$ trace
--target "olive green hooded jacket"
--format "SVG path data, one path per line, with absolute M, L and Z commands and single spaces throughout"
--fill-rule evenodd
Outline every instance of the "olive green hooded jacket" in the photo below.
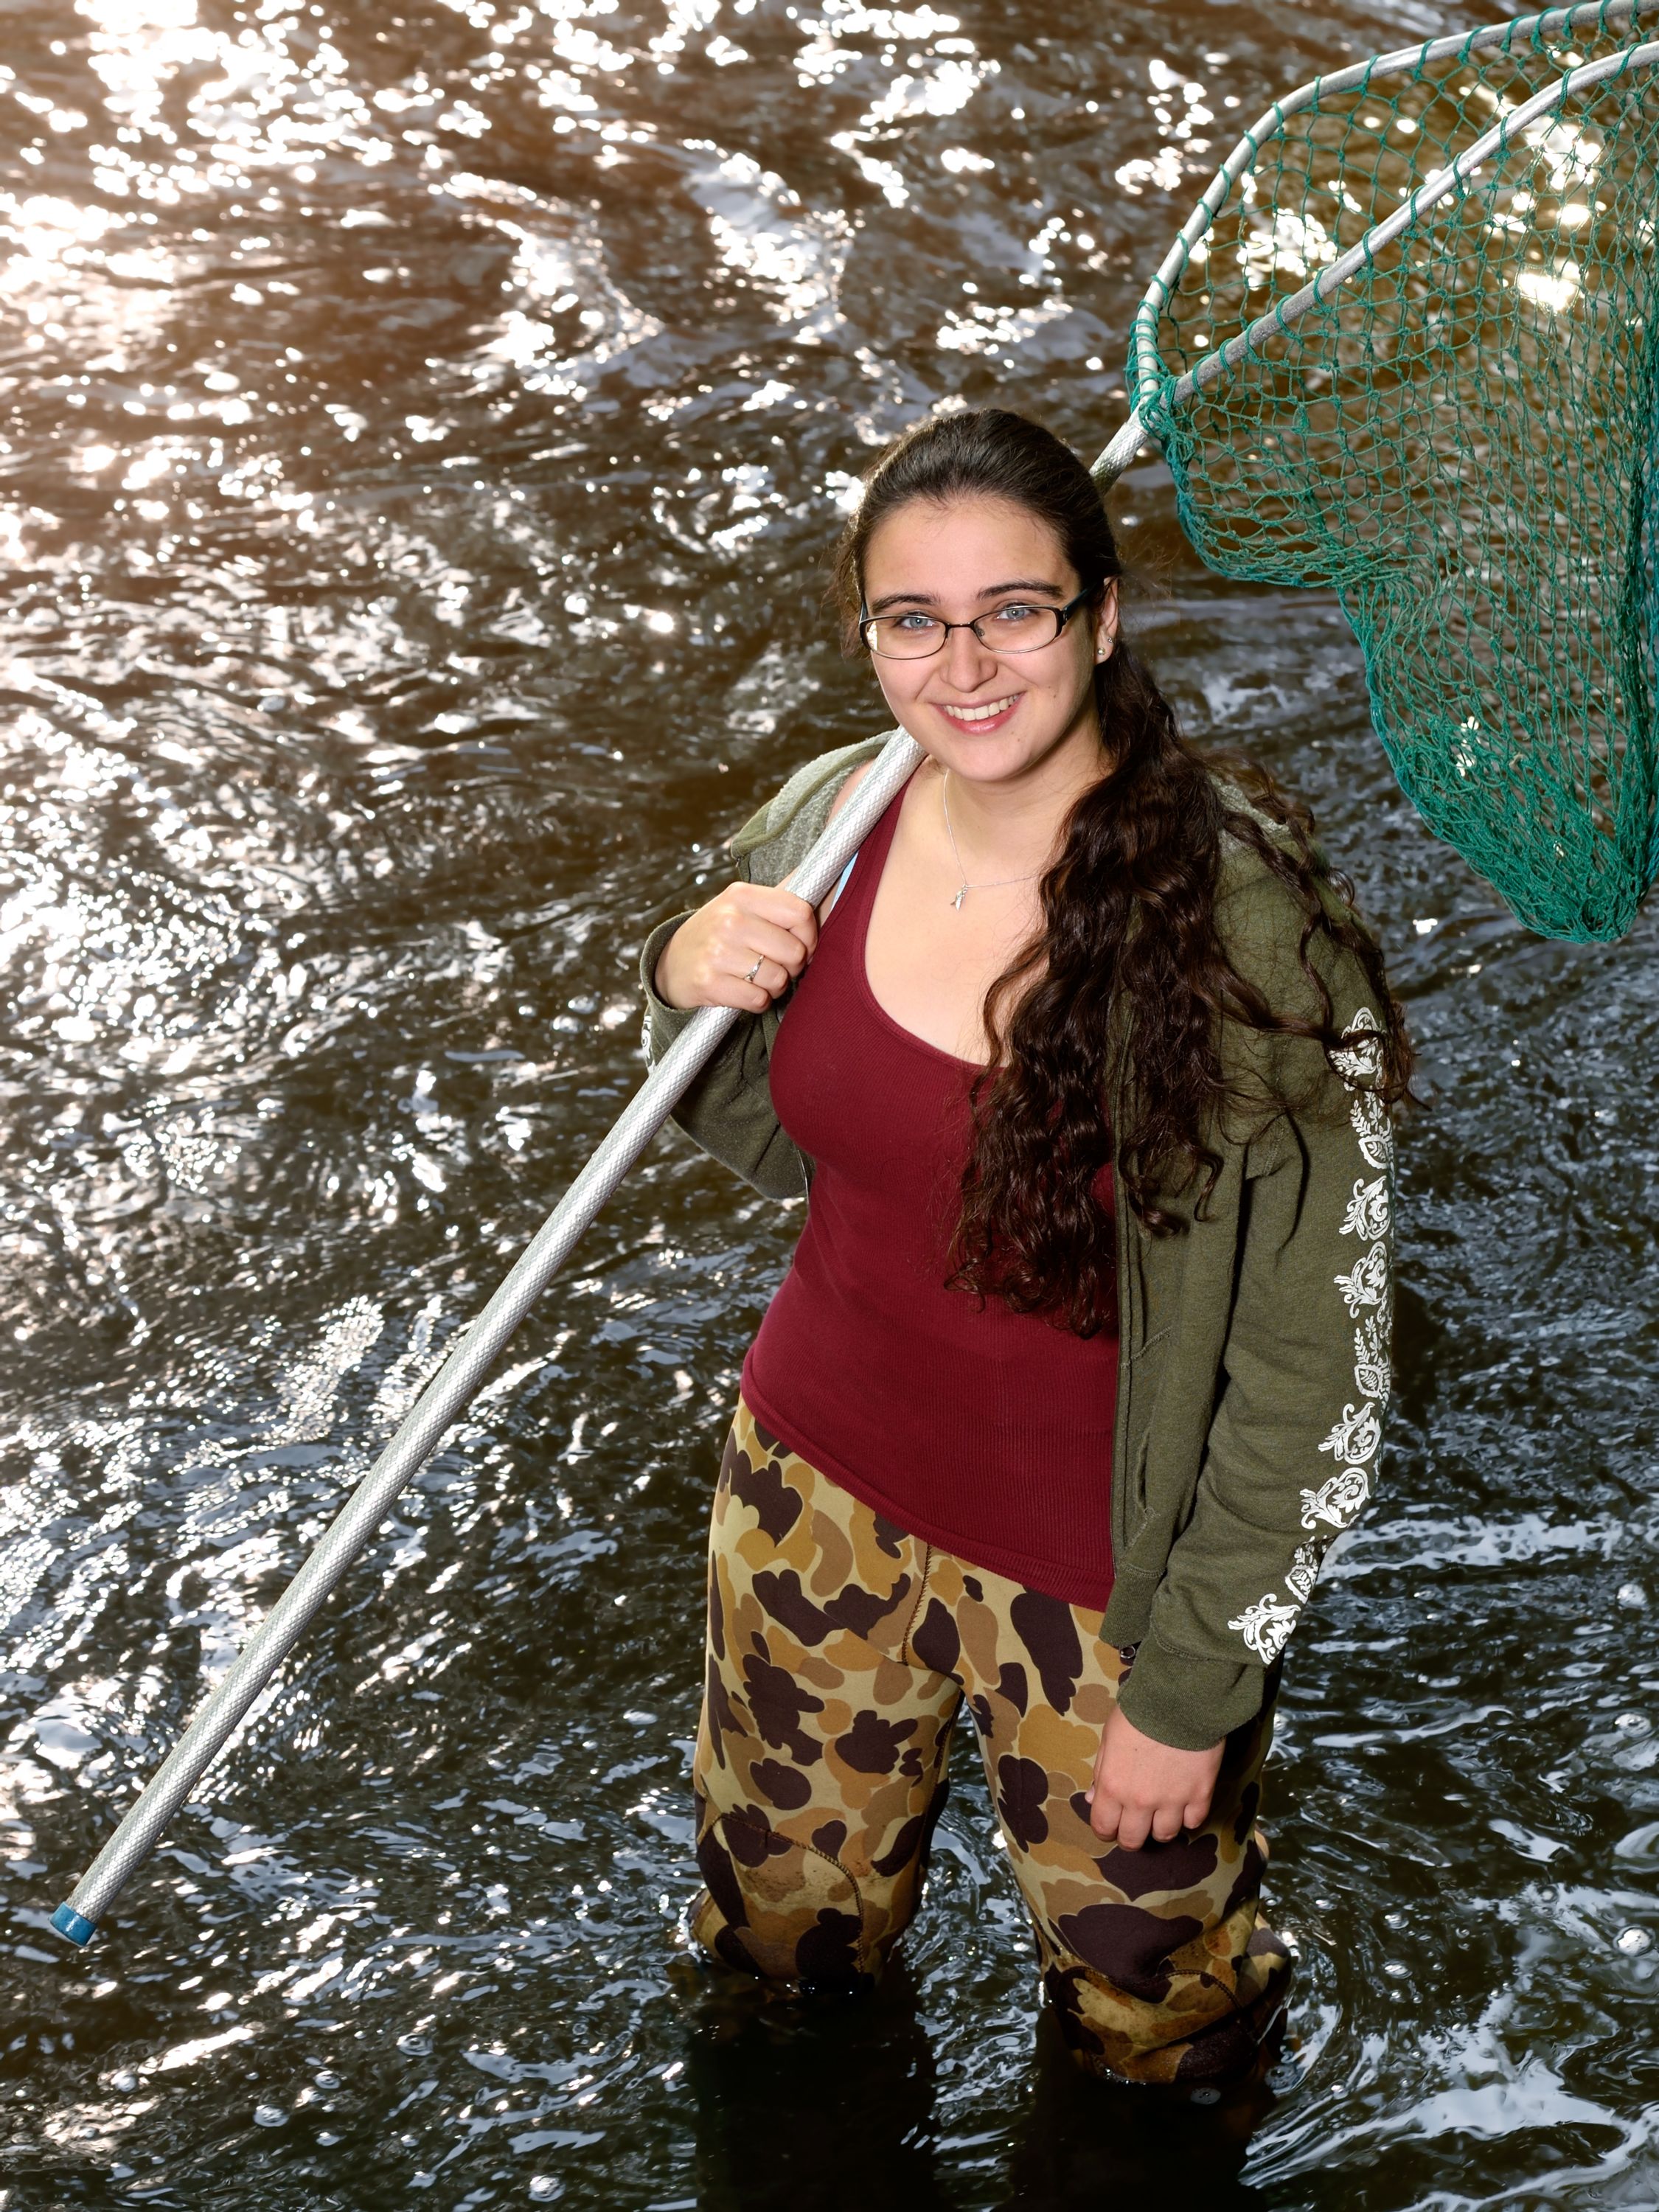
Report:
M 1321 938 L 1310 953 L 1331 994 L 1340 1049 L 1224 1024 L 1222 1054 L 1237 1091 L 1261 1105 L 1209 1138 L 1223 1164 L 1211 1195 L 1165 1200 L 1184 1225 L 1175 1234 L 1149 1235 L 1127 1202 L 1117 1207 L 1116 1261 L 1121 1346 L 1109 1510 L 1115 1577 L 1102 1632 L 1113 1645 L 1139 1647 L 1120 1699 L 1127 1716 L 1148 1735 L 1182 1749 L 1205 1749 L 1255 1716 L 1332 1540 L 1354 1522 L 1370 1495 L 1389 1383 L 1393 1170 L 1392 1118 L 1377 1095 L 1380 1022 L 1358 963 Z M 682 1101 L 674 1117 L 700 1146 L 763 1193 L 782 1200 L 807 1191 L 812 1166 L 782 1131 L 770 1099 L 768 1061 L 788 1000 L 738 1022 Z M 1256 853 L 1226 840 L 1216 914 L 1231 959 L 1279 1011 L 1319 1018 L 1324 1009 L 1297 956 L 1303 912 Z M 731 841 L 738 875 L 767 884 L 783 882 L 823 830 L 841 784 L 885 741 L 877 738 L 821 757 L 805 766 Z M 653 930 L 642 955 L 647 1058 L 658 1057 L 690 1018 L 655 997 L 655 961 L 683 915 Z

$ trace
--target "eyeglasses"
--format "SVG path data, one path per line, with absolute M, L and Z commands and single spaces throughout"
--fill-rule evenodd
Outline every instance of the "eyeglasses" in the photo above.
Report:
M 1099 586 L 1081 592 L 1062 608 L 1015 600 L 966 623 L 951 623 L 917 610 L 875 617 L 861 612 L 858 628 L 860 642 L 872 653 L 898 660 L 932 657 L 942 650 L 952 629 L 970 629 L 981 644 L 998 654 L 1018 654 L 1037 651 L 1056 640 L 1074 612 L 1098 595 Z

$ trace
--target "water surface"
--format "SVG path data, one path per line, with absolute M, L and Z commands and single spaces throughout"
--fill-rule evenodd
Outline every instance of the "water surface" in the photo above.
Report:
M 757 2014 L 700 1976 L 683 1952 L 705 1509 L 743 1351 L 799 1225 L 671 1137 L 630 1182 L 90 1951 L 66 1953 L 46 1921 L 410 1399 L 639 1079 L 636 942 L 709 880 L 718 840 L 811 751 L 882 726 L 867 673 L 840 658 L 821 604 L 823 554 L 872 446 L 942 397 L 1027 408 L 1092 455 L 1123 417 L 1121 356 L 1133 303 L 1238 118 L 1321 65 L 1482 18 L 1427 4 L 777 5 L 775 0 L 13 0 L 0 71 L 4 864 L 3 1553 L 0 1553 L 4 2203 L 15 2206 L 828 2208 L 1099 2206 L 1131 2186 L 1282 2211 L 1650 2207 L 1659 2195 L 1656 1439 L 1659 972 L 1652 919 L 1618 947 L 1541 945 L 1415 822 L 1370 738 L 1358 659 L 1333 603 L 1221 584 L 1184 551 L 1157 459 L 1131 471 L 1113 507 L 1150 587 L 1133 610 L 1143 642 L 1196 732 L 1250 745 L 1310 798 L 1382 933 L 1425 1051 L 1431 1108 L 1403 1145 L 1401 1394 L 1384 1498 L 1330 1571 L 1293 1647 L 1273 1787 L 1273 1902 L 1303 1960 L 1286 2057 L 1260 2099 L 1179 2114 L 1072 2081 L 1039 2016 L 1018 1904 L 966 1759 L 904 1968 L 871 2007 Z

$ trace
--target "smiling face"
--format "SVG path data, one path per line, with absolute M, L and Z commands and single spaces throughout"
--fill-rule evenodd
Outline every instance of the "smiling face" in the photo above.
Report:
M 994 618 L 983 625 L 993 643 L 982 644 L 971 629 L 953 629 L 938 653 L 915 661 L 873 655 L 872 664 L 894 719 L 941 765 L 965 781 L 986 784 L 1017 781 L 1060 755 L 1102 748 L 1092 678 L 1098 659 L 1111 652 L 1116 632 L 1115 591 L 1109 586 L 1100 601 L 1078 609 L 1056 639 L 1033 652 L 998 652 Z M 1018 604 L 1063 607 L 1078 595 L 1081 582 L 1050 526 L 1021 506 L 979 495 L 948 500 L 912 499 L 878 522 L 866 550 L 861 582 L 868 613 L 890 616 L 915 611 L 961 623 Z

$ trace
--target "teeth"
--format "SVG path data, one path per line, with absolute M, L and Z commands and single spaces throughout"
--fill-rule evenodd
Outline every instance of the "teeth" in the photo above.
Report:
M 962 706 L 948 706 L 945 710 L 957 719 L 971 720 L 981 720 L 990 718 L 1003 712 L 1014 703 L 1014 696 L 1010 696 L 994 703 L 976 708 Z

